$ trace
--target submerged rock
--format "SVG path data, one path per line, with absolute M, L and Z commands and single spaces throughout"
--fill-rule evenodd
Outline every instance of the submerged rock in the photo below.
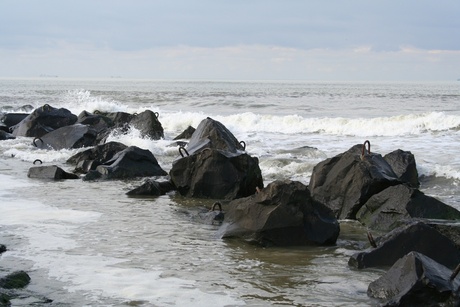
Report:
M 65 171 L 61 168 L 55 165 L 50 165 L 52 166 L 41 166 L 31 167 L 28 172 L 28 178 L 45 179 L 57 180 L 66 179 L 79 179 L 79 176 Z
M 31 279 L 30 278 L 30 277 L 26 272 L 22 271 L 16 271 L 2 278 L 0 278 L 0 288 L 9 289 L 16 289 L 23 288 L 29 284 Z
M 171 191 L 175 190 L 175 188 L 173 184 L 169 181 L 157 181 L 149 179 L 147 179 L 142 185 L 126 193 L 127 195 L 132 196 L 159 196 L 164 195 Z

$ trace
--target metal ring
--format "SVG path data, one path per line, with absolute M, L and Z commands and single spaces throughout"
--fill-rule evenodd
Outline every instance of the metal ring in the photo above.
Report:
M 368 239 L 372 247 L 375 248 L 377 247 L 377 245 L 373 238 L 372 234 L 368 231 L 367 234 Z
M 42 106 L 42 111 L 44 111 L 48 112 L 52 109 L 51 108 L 49 104 L 46 104 Z
M 212 207 L 211 211 L 215 211 L 216 206 L 218 207 L 219 211 L 222 211 L 222 206 L 220 202 L 215 202 Z
M 244 141 L 240 141 L 239 144 L 241 144 L 243 148 L 244 151 L 246 148 L 246 143 Z
M 36 137 L 33 141 L 33 145 L 36 147 L 38 147 L 36 143 L 36 141 L 37 139 L 41 141 L 43 145 L 44 143 L 44 142 L 40 137 Z
M 158 112 L 154 112 L 155 117 L 158 119 L 159 117 L 159 113 Z
M 179 152 L 182 157 L 184 157 L 183 152 L 182 154 L 182 150 L 184 150 L 188 157 L 189 155 L 189 154 L 187 150 L 186 151 L 185 147 L 181 146 L 179 148 Z
M 43 164 L 42 160 L 38 159 L 37 159 L 33 161 L 34 166 L 36 163 L 36 162 L 40 162 L 38 163 Z

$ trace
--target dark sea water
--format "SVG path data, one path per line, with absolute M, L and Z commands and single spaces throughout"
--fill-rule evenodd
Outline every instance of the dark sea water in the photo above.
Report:
M 221 240 L 215 236 L 219 226 L 203 224 L 198 213 L 212 205 L 212 200 L 186 199 L 173 194 L 155 198 L 129 198 L 124 194 L 144 180 L 89 182 L 78 180 L 52 182 L 29 179 L 26 174 L 35 159 L 41 159 L 46 164 L 56 164 L 69 171 L 73 168 L 65 160 L 82 149 L 54 151 L 36 149 L 29 137 L 0 142 L 0 242 L 9 248 L 0 258 L 0 273 L 21 269 L 29 272 L 32 280 L 27 290 L 40 295 L 13 302 L 18 306 L 30 306 L 41 295 L 53 300 L 52 306 L 348 306 L 370 306 L 376 303 L 366 295 L 368 284 L 383 274 L 383 270 L 354 270 L 347 266 L 349 256 L 368 247 L 365 228 L 353 221 L 340 221 L 341 233 L 335 246 L 322 247 L 261 248 L 235 240 Z M 45 104 L 67 108 L 77 115 L 84 110 L 139 112 L 148 109 L 159 113 L 165 136 L 164 140 L 154 141 L 142 138 L 134 129 L 126 135 L 111 135 L 108 139 L 151 150 L 165 171 L 169 171 L 174 160 L 181 156 L 171 140 L 190 125 L 195 127 L 208 116 L 223 123 L 238 139 L 246 142 L 248 154 L 258 157 L 265 185 L 277 179 L 289 179 L 308 184 L 313 167 L 322 160 L 347 150 L 354 145 L 369 140 L 373 151 L 383 155 L 399 148 L 414 153 L 423 191 L 460 210 L 460 156 L 460 83 L 367 83 L 218 81 L 172 81 L 111 79 L 103 80 L 39 79 L 0 79 L 0 112 L 27 112 Z

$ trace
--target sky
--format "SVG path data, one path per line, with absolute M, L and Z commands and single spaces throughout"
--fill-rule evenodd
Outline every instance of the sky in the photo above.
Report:
M 75 1 L 53 0 L 0 0 L 0 77 L 37 77 L 41 75 L 53 75 L 66 78 L 103 78 L 114 77 L 152 79 L 281 80 L 353 81 L 454 81 L 460 78 L 460 0 L 454 0 L 255 0 L 83 0 Z

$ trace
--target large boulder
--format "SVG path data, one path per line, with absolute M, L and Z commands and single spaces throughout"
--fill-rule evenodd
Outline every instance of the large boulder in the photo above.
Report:
M 366 153 L 363 145 L 355 145 L 345 152 L 321 162 L 314 167 L 310 181 L 309 188 L 313 198 L 329 207 L 339 219 L 355 219 L 358 211 L 371 196 L 389 187 L 400 183 L 398 178 L 389 165 L 380 154 L 370 153 L 369 149 Z
M 0 122 L 4 124 L 8 129 L 7 133 L 8 132 L 10 131 L 9 129 L 14 126 L 21 122 L 22 120 L 26 118 L 29 114 L 25 113 L 6 113 L 4 114 L 0 114 Z
M 149 110 L 147 110 L 134 116 L 130 121 L 129 126 L 139 130 L 142 136 L 157 140 L 164 138 L 164 131 L 162 126 L 158 118 L 158 113 L 155 113 Z
M 2 130 L 0 130 L 0 140 L 4 140 L 15 139 L 15 137 L 11 134 Z
M 47 105 L 41 107 L 36 109 L 19 123 L 12 127 L 12 134 L 15 136 L 40 137 L 58 128 L 74 124 L 77 120 L 77 116 L 73 114 L 68 110 L 63 108 L 58 109 Z
M 440 306 L 446 303 L 452 302 L 455 293 L 460 285 L 459 278 L 451 278 L 452 274 L 452 270 L 438 263 L 432 259 L 418 252 L 410 252 L 399 260 L 382 276 L 378 279 L 370 283 L 367 292 L 370 297 L 381 299 L 383 300 L 383 306 Z
M 207 118 L 200 123 L 186 148 L 181 147 L 179 151 L 187 153 L 182 158 L 174 162 L 170 171 L 171 180 L 181 195 L 188 197 L 223 199 L 230 200 L 251 195 L 259 188 L 263 187 L 263 181 L 257 158 L 250 156 L 244 152 L 244 148 L 227 128 L 219 122 Z
M 161 168 L 153 154 L 149 150 L 145 150 L 134 146 L 130 146 L 124 150 L 115 154 L 112 159 L 96 167 L 96 170 L 90 170 L 84 178 L 84 180 L 103 179 L 128 179 L 140 177 L 161 176 L 167 175 L 167 173 Z
M 460 212 L 456 209 L 432 197 L 426 195 L 420 191 L 403 184 L 392 186 L 379 193 L 374 195 L 361 207 L 356 216 L 359 221 L 370 228 L 383 231 L 391 230 L 413 218 L 432 219 L 442 219 L 451 220 L 460 219 Z
M 180 159 L 174 162 L 170 171 L 171 180 L 181 195 L 188 197 L 202 198 L 223 199 L 230 200 L 248 196 L 254 194 L 257 188 L 263 187 L 263 181 L 257 158 L 244 154 L 228 157 L 220 151 L 211 149 L 207 149 L 194 154 Z
M 98 132 L 88 126 L 80 124 L 75 124 L 56 129 L 40 137 L 35 138 L 33 142 L 34 146 L 44 149 L 52 149 L 56 150 L 67 149 L 72 149 L 84 147 L 88 147 L 96 145 Z
M 460 252 L 454 242 L 434 228 L 422 222 L 416 222 L 409 225 L 398 228 L 384 236 L 376 240 L 377 247 L 370 250 L 353 254 L 350 258 L 348 264 L 353 267 L 361 269 L 371 267 L 380 267 L 391 266 L 400 258 L 412 251 L 416 251 L 425 255 L 445 266 L 451 269 L 455 268 L 460 261 Z
M 89 126 L 95 130 L 99 132 L 103 131 L 110 128 L 114 126 L 114 124 L 112 120 L 108 117 L 101 114 L 93 114 L 87 111 L 82 111 L 78 116 L 77 123 L 81 123 L 80 124 Z
M 293 245 L 301 246 L 310 245 L 329 245 L 335 243 L 340 231 L 339 224 L 329 209 L 311 198 L 308 188 L 300 182 L 287 180 L 273 182 L 256 194 L 248 197 L 234 200 L 229 203 L 224 222 L 218 232 L 218 236 L 223 238 L 232 237 L 239 237 L 265 246 L 270 245 L 284 246 Z
M 73 174 L 65 171 L 61 168 L 55 165 L 52 165 L 48 166 L 39 166 L 31 167 L 28 172 L 28 178 L 43 179 L 55 180 L 68 179 L 79 179 L 78 175 Z
M 118 152 L 125 150 L 128 146 L 118 142 L 110 142 L 100 145 L 94 147 L 78 153 L 74 155 L 67 160 L 67 163 L 76 164 L 75 173 L 86 173 L 91 170 L 95 170 L 97 166 L 105 163 L 112 159 Z
M 405 151 L 398 149 L 384 156 L 384 158 L 388 163 L 391 167 L 400 180 L 405 183 L 408 183 L 411 187 L 418 188 L 420 185 L 416 164 L 415 157 L 410 151 Z

